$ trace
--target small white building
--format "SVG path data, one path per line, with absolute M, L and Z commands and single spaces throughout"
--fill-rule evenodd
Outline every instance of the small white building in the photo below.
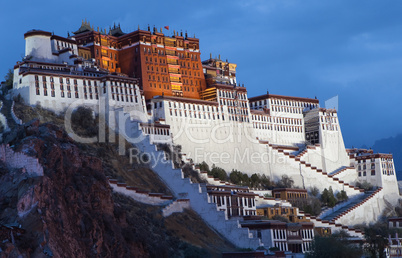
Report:
M 210 203 L 216 203 L 217 207 L 217 210 L 226 212 L 225 213 L 226 218 L 248 216 L 252 215 L 256 215 L 256 202 L 255 197 L 258 195 L 249 191 L 248 187 L 220 185 L 221 186 L 213 185 L 207 185 L 208 201 Z
M 249 229 L 254 238 L 259 238 L 264 247 L 268 249 L 275 246 L 280 251 L 290 251 L 293 253 L 304 253 L 310 250 L 312 241 L 314 237 L 314 224 L 310 222 L 288 223 L 272 220 L 246 220 L 241 223 L 241 227 Z

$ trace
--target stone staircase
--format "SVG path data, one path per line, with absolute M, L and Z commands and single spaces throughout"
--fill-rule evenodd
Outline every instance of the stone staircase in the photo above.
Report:
M 108 177 L 109 183 L 113 190 L 113 191 L 126 195 L 139 202 L 150 205 L 166 205 L 172 202 L 173 198 L 173 196 L 164 194 L 162 193 L 152 193 L 138 188 L 133 186 L 127 186 L 127 184 L 122 182 L 118 182 L 118 181 L 119 180 Z
M 15 115 L 12 109 L 14 105 L 13 106 L 14 102 L 11 100 L 4 99 L 2 100 L 3 104 L 1 110 L 1 112 L 5 117 L 9 128 L 14 128 L 17 124 L 14 118 Z
M 343 207 L 338 210 L 323 217 L 323 220 L 327 220 L 329 221 L 336 222 L 342 220 L 347 216 L 354 217 L 352 216 L 353 212 L 358 212 L 358 208 L 365 208 L 365 206 L 367 206 L 369 201 L 370 201 L 374 198 L 379 195 L 383 188 L 379 188 L 374 191 L 366 193 L 362 196 L 365 198 L 358 198 L 358 200 L 352 202 L 344 207 Z M 355 222 L 356 224 L 359 222 Z
M 329 174 L 335 177 L 339 177 L 342 173 L 348 171 L 350 169 L 354 169 L 354 167 L 352 166 L 344 166 L 340 167 L 340 168 L 336 170 Z
M 318 147 L 320 147 L 320 144 L 315 144 L 317 145 L 307 145 L 304 149 L 297 151 L 299 152 L 293 153 L 295 155 L 295 159 L 296 158 L 302 159 L 303 158 L 305 154 L 307 154 L 309 149 L 314 149 L 314 150 Z
M 314 223 L 315 227 L 321 227 L 330 228 L 332 232 L 335 232 L 340 230 L 344 230 L 350 235 L 352 239 L 364 239 L 364 234 L 360 229 L 356 229 L 352 227 L 346 226 L 339 223 L 336 223 L 332 221 L 329 221 L 323 220 L 314 216 L 312 216 L 309 214 L 305 214 L 305 217 Z M 300 213 L 303 214 L 302 210 Z
M 338 187 L 333 189 L 341 190 L 345 190 L 351 200 L 340 204 L 332 210 L 328 211 L 319 218 L 316 219 L 329 222 L 328 223 L 352 225 L 372 221 L 376 221 L 382 213 L 383 208 L 382 205 L 384 192 L 381 187 L 373 192 L 365 194 L 363 189 L 354 186 L 344 180 L 350 180 L 348 174 L 348 170 L 355 170 L 355 168 L 350 166 L 342 167 L 329 174 L 292 154 L 280 149 L 273 149 L 271 150 L 276 151 L 286 157 L 290 160 L 294 160 L 300 164 L 300 168 L 305 172 L 309 170 L 325 176 L 320 178 L 322 181 L 321 188 L 323 183 L 332 181 L 338 183 Z M 268 144 L 270 143 L 264 142 L 262 144 Z
M 119 123 L 119 132 L 124 138 L 130 142 L 134 139 L 143 139 L 134 145 L 140 153 L 146 153 L 151 157 L 165 157 L 163 160 L 150 159 L 149 167 L 152 168 L 171 191 L 178 199 L 188 199 L 190 204 L 191 209 L 198 213 L 203 220 L 213 229 L 222 236 L 239 248 L 250 248 L 255 249 L 261 245 L 260 239 L 253 237 L 248 228 L 242 228 L 239 222 L 240 217 L 227 218 L 224 211 L 219 211 L 215 203 L 210 203 L 208 199 L 206 184 L 193 183 L 189 178 L 184 178 L 183 173 L 180 169 L 175 169 L 173 164 L 166 159 L 164 151 L 158 151 L 156 146 L 150 143 L 150 137 L 143 134 L 141 130 L 138 130 L 138 122 L 134 121 Z
M 240 224 L 241 217 L 234 217 L 228 218 L 223 211 L 219 211 L 217 205 L 209 202 L 208 198 L 206 185 L 191 182 L 190 178 L 184 178 L 183 173 L 180 169 L 175 169 L 173 164 L 165 159 L 163 161 L 151 159 L 149 165 L 159 176 L 164 183 L 168 186 L 176 198 L 188 200 L 190 207 L 215 231 L 239 248 L 250 248 L 254 249 L 260 246 L 261 242 L 258 238 L 253 236 L 247 228 L 242 228 Z M 146 153 L 152 157 L 165 157 L 165 152 L 157 150 L 156 146 L 150 143 L 149 136 L 144 135 L 140 130 L 131 130 L 138 127 L 138 122 L 134 121 L 119 126 L 123 128 L 123 136 L 128 140 L 135 138 L 143 138 L 143 140 L 136 143 L 135 146 L 140 153 Z M 353 233 L 352 235 L 357 238 L 362 238 L 362 234 L 353 230 L 346 226 L 324 221 L 318 218 L 306 216 L 318 225 L 324 224 L 334 230 L 343 229 L 347 229 Z M 270 203 L 270 205 L 278 201 L 273 198 L 258 198 Z M 284 155 L 291 159 L 289 156 L 292 155 L 294 160 L 296 156 L 288 153 Z M 356 189 L 352 186 L 351 190 L 360 193 L 360 189 Z M 332 178 L 322 174 L 328 179 L 332 180 Z M 310 170 L 312 165 L 306 167 Z M 333 180 L 339 184 L 338 180 Z M 125 134 L 129 132 L 130 135 Z
M 349 196 L 354 195 L 359 195 L 359 194 L 364 192 L 364 190 L 344 182 L 344 181 L 340 180 L 332 175 L 329 175 L 326 171 L 325 173 L 322 169 L 318 168 L 294 155 L 287 152 L 281 149 L 276 148 L 272 148 L 273 145 L 266 141 L 260 141 L 260 144 L 266 144 L 273 150 L 271 151 L 276 151 L 277 153 L 286 157 L 293 162 L 295 162 L 300 165 L 301 169 L 305 171 L 311 171 L 315 173 L 319 178 L 328 182 L 332 184 L 331 181 L 335 183 L 336 184 L 334 185 L 339 184 L 336 188 L 343 189 L 346 191 Z M 315 148 L 315 146 L 311 146 L 311 148 Z
M 330 221 L 332 221 L 339 216 L 352 208 L 356 205 L 360 203 L 365 199 L 373 193 L 371 192 L 367 193 L 365 193 L 343 203 L 336 205 L 335 207 L 326 209 L 323 213 L 318 216 L 323 220 Z

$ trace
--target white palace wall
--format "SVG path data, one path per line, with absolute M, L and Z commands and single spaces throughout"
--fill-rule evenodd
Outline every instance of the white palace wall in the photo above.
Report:
M 31 36 L 26 38 L 25 51 L 25 56 L 30 56 L 34 57 L 37 61 L 52 62 L 56 61 L 57 57 L 52 54 L 52 48 L 51 43 L 50 36 L 40 35 L 34 35 L 36 36 Z
M 14 80 L 13 95 L 17 96 L 19 93 L 27 104 L 34 106 L 39 103 L 43 107 L 54 111 L 58 113 L 65 111 L 72 103 L 84 105 L 93 108 L 96 112 L 98 109 L 100 96 L 106 99 L 107 109 L 123 108 L 126 113 L 134 110 L 145 114 L 144 107 L 144 99 L 135 81 L 129 78 L 99 74 L 98 77 L 77 75 L 62 73 L 57 73 L 57 66 L 50 66 L 49 72 L 45 70 L 38 73 L 23 70 L 20 72 L 21 67 L 17 67 L 14 72 Z
M 250 174 L 257 173 L 264 174 L 278 181 L 284 173 L 289 176 L 295 181 L 295 185 L 308 189 L 315 186 L 321 191 L 331 186 L 335 193 L 344 189 L 350 197 L 361 193 L 360 191 L 345 186 L 310 167 L 306 167 L 283 153 L 274 149 L 267 144 L 261 144 L 257 138 L 252 124 L 247 122 L 227 121 L 228 113 L 224 112 L 217 116 L 214 110 L 222 110 L 219 106 L 207 103 L 193 104 L 165 99 L 153 99 L 152 104 L 152 115 L 154 122 L 161 120 L 170 126 L 173 143 L 182 146 L 182 152 L 195 163 L 207 162 L 210 166 L 214 165 L 223 168 L 229 173 L 234 169 Z M 313 149 L 308 149 L 308 153 L 302 157 L 319 170 L 326 166 L 328 169 L 328 161 L 322 161 L 326 157 L 321 153 L 330 151 L 317 147 Z M 343 163 L 334 158 L 330 160 L 333 169 L 341 167 Z M 334 146 L 326 144 L 328 149 Z

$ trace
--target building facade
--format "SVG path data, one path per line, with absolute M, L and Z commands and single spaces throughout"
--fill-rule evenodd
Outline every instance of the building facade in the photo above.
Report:
M 227 218 L 234 217 L 256 215 L 256 202 L 255 198 L 257 195 L 249 191 L 248 187 L 234 186 L 228 186 L 220 185 L 222 186 L 211 185 L 207 185 L 208 202 L 217 204 L 217 209 L 224 211 Z
M 265 217 L 269 219 L 273 219 L 277 216 L 280 216 L 285 218 L 294 223 L 297 222 L 301 222 L 308 221 L 303 215 L 299 213 L 299 211 L 297 207 L 285 206 L 278 205 L 271 206 L 273 205 L 261 206 L 259 206 L 256 211 L 256 215 Z
M 200 93 L 205 90 L 206 86 L 200 55 L 199 43 L 199 39 L 174 31 L 172 36 L 168 36 L 154 27 L 152 32 L 148 25 L 148 30 L 138 30 L 128 33 L 123 33 L 120 27 L 115 25 L 107 31 L 97 30 L 96 32 L 87 22 L 83 22 L 79 30 L 77 30 L 72 38 L 78 46 L 89 49 L 91 56 L 95 61 L 98 66 L 111 72 L 124 73 L 131 77 L 135 77 L 140 79 L 139 84 L 144 93 L 146 100 L 158 95 L 175 96 L 200 99 Z
M 304 189 L 316 187 L 321 191 L 332 186 L 334 193 L 344 190 L 351 199 L 363 193 L 353 185 L 365 181 L 382 188 L 381 193 L 369 199 L 379 212 L 385 207 L 382 197 L 392 204 L 396 204 L 399 196 L 392 156 L 388 154 L 363 153 L 356 150 L 346 150 L 336 109 L 320 108 L 319 99 L 268 94 L 249 98 L 246 87 L 237 84 L 237 65 L 217 58 L 211 58 L 201 63 L 199 39 L 174 31 L 171 37 L 156 29 L 140 30 L 124 34 L 119 26 L 114 26 L 107 31 L 93 28 L 85 21 L 72 37 L 64 38 L 45 31 L 31 30 L 24 35 L 26 43 L 25 59 L 14 66 L 13 94 L 21 96 L 30 105 L 39 105 L 57 112 L 63 112 L 78 105 L 86 105 L 100 111 L 103 107 L 105 112 L 120 110 L 130 114 L 137 114 L 138 126 L 132 130 L 148 136 L 152 143 L 166 143 L 180 146 L 188 161 L 192 163 L 208 162 L 228 171 L 235 169 L 248 174 L 264 174 L 276 181 L 285 173 L 294 180 L 295 186 Z M 219 208 L 225 210 L 227 216 L 255 215 L 256 204 L 245 197 L 252 194 L 246 191 L 210 188 L 210 201 L 219 204 Z M 350 223 L 366 219 L 366 213 L 356 215 Z M 232 202 L 242 197 L 242 201 L 232 206 Z
M 289 202 L 294 206 L 302 207 L 304 203 L 305 204 L 306 203 L 308 195 L 306 189 L 285 188 L 277 188 L 272 190 L 272 194 L 274 198 L 285 200 Z
M 254 236 L 260 239 L 264 246 L 269 247 L 275 247 L 281 251 L 290 251 L 293 253 L 304 253 L 310 250 L 312 241 L 314 237 L 314 224 L 310 222 L 291 223 L 287 223 L 278 221 L 266 220 L 247 220 L 243 222 L 242 221 L 241 226 L 250 230 Z

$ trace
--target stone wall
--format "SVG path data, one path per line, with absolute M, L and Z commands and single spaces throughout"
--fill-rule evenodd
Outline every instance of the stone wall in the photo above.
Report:
M 124 183 L 120 183 L 115 179 L 110 179 L 109 177 L 109 183 L 113 190 L 115 192 L 123 194 L 139 202 L 150 205 L 166 205 L 172 201 L 173 197 L 160 193 L 150 193 L 146 191 L 144 191 L 132 186 L 128 186 Z
M 174 213 L 179 212 L 183 212 L 184 209 L 190 209 L 190 200 L 188 199 L 177 199 L 177 200 L 173 202 L 167 206 L 162 210 L 162 213 L 164 217 L 167 217 Z
M 363 223 L 373 222 L 377 221 L 385 207 L 385 204 L 383 199 L 384 195 L 384 190 L 383 192 L 381 187 L 372 194 L 366 198 L 361 202 L 352 207 L 340 215 L 334 218 L 334 222 L 346 225 L 353 225 Z
M 13 100 L 11 107 L 11 115 L 16 124 L 21 125 L 22 125 L 22 120 L 17 117 L 14 111 L 14 107 L 15 103 Z

